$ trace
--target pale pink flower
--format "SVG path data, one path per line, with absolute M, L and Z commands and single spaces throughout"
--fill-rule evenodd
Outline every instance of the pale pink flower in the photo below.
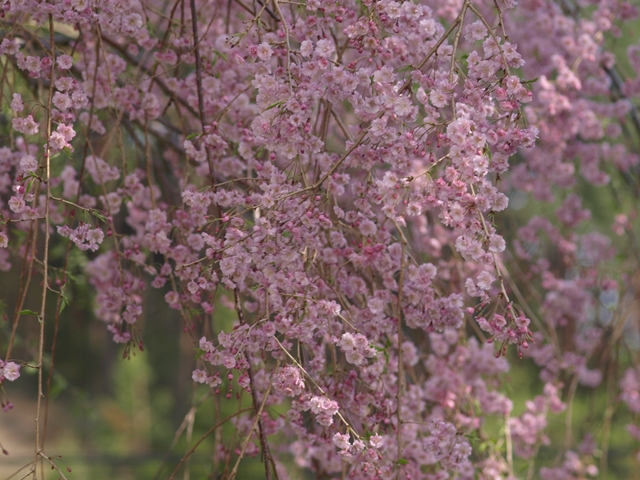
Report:
M 73 58 L 68 55 L 64 54 L 57 57 L 57 64 L 59 68 L 63 70 L 67 70 L 71 68 L 73 64 Z
M 273 54 L 273 50 L 269 44 L 265 42 L 263 42 L 257 46 L 257 50 L 256 54 L 259 59 L 263 61 L 266 61 L 270 59 Z
M 20 366 L 13 362 L 8 362 L 4 363 L 4 362 L 0 360 L 0 378 L 4 377 L 7 380 L 12 382 L 16 380 L 20 377 Z
M 19 112 L 23 111 L 24 107 L 21 95 L 17 93 L 13 93 L 12 100 L 10 106 L 11 110 L 15 112 Z

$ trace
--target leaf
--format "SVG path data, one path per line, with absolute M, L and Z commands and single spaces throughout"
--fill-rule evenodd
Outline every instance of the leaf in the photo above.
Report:
M 405 465 L 409 463 L 405 458 L 401 458 L 397 460 L 397 464 L 400 465 Z
M 91 211 L 90 209 L 90 213 L 101 221 L 105 223 L 108 223 L 106 216 L 100 212 L 92 209 Z
M 486 143 L 484 149 L 484 154 L 487 155 L 490 161 L 492 160 L 492 153 L 490 148 Z
M 277 102 L 273 103 L 266 108 L 265 111 L 267 111 L 283 104 L 282 100 Z
M 69 304 L 69 303 L 66 297 L 63 296 L 59 311 L 59 314 L 61 314 L 64 310 Z
M 19 312 L 19 315 L 32 315 L 38 317 L 39 317 L 39 314 L 36 312 L 28 309 L 24 309 Z
M 225 61 L 228 61 L 228 57 L 225 53 L 214 49 L 213 52 L 220 57 Z
M 29 177 L 29 180 L 26 185 L 25 193 L 28 194 L 31 192 L 31 189 L 35 181 L 35 177 L 33 175 Z
M 406 66 L 396 69 L 395 72 L 398 73 L 404 72 L 411 71 L 414 69 L 413 65 L 406 65 Z

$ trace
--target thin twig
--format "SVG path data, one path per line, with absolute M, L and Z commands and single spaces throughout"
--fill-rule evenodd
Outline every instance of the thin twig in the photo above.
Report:
M 194 453 L 197 448 L 208 436 L 225 423 L 232 418 L 240 414 L 248 411 L 253 409 L 253 407 L 249 407 L 242 409 L 235 412 L 219 422 L 209 429 L 189 450 L 182 458 L 176 467 L 173 471 L 168 480 L 173 480 L 177 472 L 185 461 Z
M 43 364 L 45 325 L 46 304 L 48 284 L 48 272 L 50 229 L 50 213 L 51 191 L 50 173 L 51 159 L 51 147 L 49 141 L 52 130 L 52 104 L 54 92 L 55 64 L 54 31 L 53 17 L 50 13 L 49 18 L 51 65 L 49 91 L 47 105 L 47 142 L 45 146 L 45 171 L 44 180 L 46 187 L 44 222 L 44 248 L 42 260 L 43 264 L 43 279 L 39 317 L 40 327 L 39 336 L 37 369 L 38 367 L 38 395 L 35 420 L 35 432 L 36 436 L 34 458 L 34 479 L 36 466 L 40 456 L 47 459 L 41 452 L 41 428 L 40 419 L 43 393 Z
M 265 464 L 265 473 L 267 480 L 271 480 L 271 465 L 275 466 L 271 456 L 264 428 L 261 418 L 259 418 L 260 412 L 257 418 L 259 433 L 259 438 L 261 449 Z M 250 383 L 250 388 L 254 410 L 257 412 L 263 408 L 263 407 L 271 387 L 270 385 L 262 405 L 260 408 L 258 404 L 257 391 L 255 387 L 253 370 L 252 368 L 250 355 L 245 350 L 244 355 L 248 364 L 247 371 Z M 245 324 L 238 288 L 234 288 L 235 306 L 240 324 L 243 325 Z
M 261 416 L 271 390 L 272 384 L 270 383 L 265 393 L 261 404 L 256 412 L 256 415 L 253 423 L 246 437 L 240 453 L 229 477 L 229 480 L 233 480 L 236 477 L 239 464 L 244 455 L 246 448 L 257 425 L 261 424 Z M 270 471 L 270 467 L 269 463 L 265 461 L 266 467 L 267 478 L 270 479 L 271 478 Z

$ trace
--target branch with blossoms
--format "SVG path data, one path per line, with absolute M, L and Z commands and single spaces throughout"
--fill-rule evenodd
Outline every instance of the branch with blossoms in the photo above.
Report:
M 599 468 L 606 473 L 614 404 L 636 413 L 637 327 L 628 320 L 635 291 L 632 262 L 620 261 L 636 250 L 635 208 L 628 195 L 639 164 L 626 115 L 635 116 L 636 81 L 620 82 L 604 40 L 638 12 L 624 0 L 603 0 L 586 12 L 547 1 L 517 3 L 510 0 L 418 1 L 260 1 L 104 2 L 99 5 L 81 0 L 47 3 L 8 0 L 2 3 L 0 103 L 9 121 L 0 134 L 9 141 L 0 150 L 0 270 L 16 273 L 18 287 L 12 322 L 0 339 L 5 359 L 0 362 L 2 406 L 10 405 L 5 381 L 20 381 L 20 368 L 37 368 L 36 447 L 29 475 L 36 478 L 41 465 L 57 466 L 43 448 L 60 323 L 69 321 L 62 312 L 76 288 L 91 286 L 94 318 L 101 320 L 126 359 L 147 349 L 145 337 L 153 326 L 145 307 L 161 299 L 198 357 L 190 363 L 196 392 L 208 392 L 217 417 L 171 473 L 189 475 L 193 451 L 228 422 L 237 435 L 212 449 L 218 475 L 234 479 L 253 455 L 263 461 L 266 478 L 315 474 L 317 478 L 500 478 L 504 477 L 579 478 L 595 475 L 595 443 L 605 452 Z M 578 435 L 575 407 L 589 389 L 606 392 L 607 410 L 598 439 Z M 533 371 L 540 377 L 530 393 L 519 387 Z M 556 415 L 564 415 L 561 439 L 549 427 Z M 20 346 L 23 338 L 38 338 L 36 355 Z M 605 219 L 598 201 L 615 205 L 615 216 Z M 564 457 L 546 461 L 548 445 L 555 445 Z M 52 347 L 45 339 L 45 324 L 54 323 Z M 631 67 L 638 73 L 637 49 L 630 48 Z M 29 295 L 40 280 L 39 306 Z M 46 356 L 51 358 L 48 380 L 42 375 Z M 629 421 L 629 434 L 636 439 L 636 421 Z M 54 308 L 46 292 L 58 295 Z M 509 368 L 517 387 L 510 391 Z

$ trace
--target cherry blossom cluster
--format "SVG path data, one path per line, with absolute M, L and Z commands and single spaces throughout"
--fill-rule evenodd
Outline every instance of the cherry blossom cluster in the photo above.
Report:
M 444 0 L 330 0 L 234 2 L 223 0 L 165 2 L 3 0 L 0 5 L 1 110 L 10 120 L 0 133 L 9 142 L 0 149 L 0 271 L 22 268 L 19 301 L 41 277 L 42 307 L 16 307 L 0 371 L 0 382 L 19 378 L 19 368 L 43 367 L 44 341 L 37 355 L 14 348 L 14 336 L 25 332 L 25 315 L 49 323 L 47 302 L 66 303 L 65 290 L 81 275 L 94 291 L 93 311 L 125 353 L 144 348 L 145 306 L 151 298 L 162 298 L 197 354 L 191 379 L 217 403 L 249 398 L 252 409 L 233 418 L 240 444 L 215 453 L 225 464 L 259 453 L 270 479 L 290 461 L 321 476 L 342 474 L 354 478 L 514 478 L 551 439 L 548 426 L 581 389 L 615 388 L 601 380 L 618 349 L 635 352 L 620 369 L 617 397 L 632 413 L 639 411 L 638 328 L 626 320 L 637 288 L 636 201 L 640 158 L 632 149 L 640 130 L 640 46 L 630 45 L 627 52 L 634 78 L 624 79 L 607 44 L 639 11 L 626 0 Z M 564 444 L 564 460 L 539 467 L 539 478 L 579 478 L 598 475 L 593 460 L 600 438 L 587 445 Z M 537 372 L 541 382 L 530 400 L 507 389 L 509 375 Z M 278 431 L 291 441 L 272 449 Z M 605 194 L 617 205 L 597 205 Z M 285 408 L 287 420 L 271 412 Z M 499 423 L 501 434 L 485 427 Z M 638 440 L 636 423 L 628 431 Z
M 356 365 L 361 365 L 366 362 L 366 358 L 373 357 L 376 355 L 376 350 L 369 346 L 367 338 L 361 334 L 352 335 L 351 333 L 344 333 L 338 343 L 345 356 L 347 362 Z
M 71 229 L 68 225 L 60 226 L 57 230 L 60 235 L 64 237 L 68 237 L 81 250 L 86 250 L 97 251 L 104 238 L 104 231 L 100 228 L 91 228 L 91 226 L 87 224 L 80 224 L 77 228 Z

